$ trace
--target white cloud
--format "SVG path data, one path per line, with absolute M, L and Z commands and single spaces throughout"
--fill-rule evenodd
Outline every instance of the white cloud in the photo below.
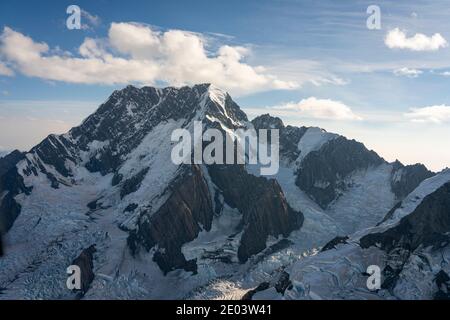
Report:
M 13 76 L 14 74 L 13 70 L 12 70 L 3 63 L 0 60 L 0 76 Z
M 101 21 L 100 17 L 96 15 L 92 14 L 85 10 L 81 9 L 81 23 L 82 21 L 81 29 L 86 30 L 90 30 L 100 25 Z
M 438 74 L 441 75 L 445 77 L 449 77 L 450 75 L 450 71 L 444 71 Z
M 306 99 L 303 99 L 297 103 L 292 102 L 284 105 L 274 107 L 274 109 L 294 112 L 297 115 L 303 117 L 320 119 L 335 120 L 362 120 L 362 118 L 354 113 L 350 107 L 341 102 L 328 99 L 318 99 L 314 97 L 310 97 Z
M 416 78 L 417 77 L 421 74 L 424 73 L 420 70 L 416 69 L 412 69 L 405 67 L 397 69 L 396 69 L 392 72 L 397 76 L 404 76 L 412 78 Z
M 317 86 L 331 85 L 342 86 L 346 85 L 350 83 L 349 79 L 344 79 L 333 73 L 321 62 L 315 60 L 303 59 L 291 59 L 287 58 L 281 54 L 282 55 L 269 55 L 266 59 L 266 64 L 271 65 L 267 69 L 270 73 L 274 73 L 288 81 L 292 81 L 299 84 L 299 86 L 310 84 Z
M 444 105 L 437 105 L 435 106 L 431 106 L 420 108 L 413 108 L 407 113 L 404 115 L 409 119 L 414 122 L 425 123 L 434 123 L 439 124 L 447 122 L 450 122 L 450 106 Z
M 394 29 L 389 31 L 385 38 L 385 45 L 392 49 L 406 49 L 414 51 L 435 51 L 441 48 L 449 46 L 446 39 L 442 37 L 440 33 L 436 33 L 430 37 L 420 33 L 417 33 L 413 36 L 408 38 L 405 32 L 400 30 L 398 27 Z
M 235 94 L 242 94 L 273 89 L 291 89 L 299 87 L 295 81 L 283 81 L 274 75 L 267 73 L 265 68 L 260 66 L 251 66 L 243 61 L 251 52 L 246 47 L 221 45 L 216 52 L 210 53 L 205 39 L 202 35 L 180 30 L 169 30 L 165 32 L 159 32 L 146 25 L 131 23 L 111 23 L 107 39 L 86 38 L 79 48 L 79 57 L 66 54 L 61 54 L 50 49 L 46 43 L 40 43 L 8 27 L 4 28 L 3 33 L 0 37 L 0 52 L 15 69 L 27 76 L 40 78 L 53 81 L 62 81 L 72 83 L 101 84 L 124 84 L 132 82 L 147 85 L 154 84 L 158 81 L 177 86 L 206 82 L 210 82 Z

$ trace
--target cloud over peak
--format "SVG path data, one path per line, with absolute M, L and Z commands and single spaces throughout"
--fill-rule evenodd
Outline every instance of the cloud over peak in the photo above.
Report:
M 306 99 L 303 99 L 297 103 L 292 102 L 281 106 L 274 107 L 274 109 L 294 112 L 298 115 L 307 118 L 312 118 L 328 120 L 362 120 L 362 118 L 353 112 L 351 108 L 339 101 L 328 99 L 318 99 L 314 97 L 310 97 Z
M 398 28 L 389 31 L 385 38 L 385 45 L 392 49 L 405 49 L 413 51 L 434 51 L 448 46 L 448 42 L 440 33 L 436 33 L 430 37 L 425 35 L 421 33 L 417 33 L 411 37 L 407 37 L 406 33 Z
M 251 53 L 247 47 L 222 45 L 214 52 L 209 52 L 206 39 L 200 34 L 180 30 L 156 31 L 149 26 L 135 23 L 111 23 L 107 38 L 103 39 L 86 38 L 79 48 L 79 56 L 63 54 L 52 49 L 45 43 L 40 43 L 27 36 L 6 26 L 0 37 L 0 53 L 14 69 L 27 76 L 49 80 L 73 83 L 100 84 L 117 84 L 136 83 L 148 85 L 160 82 L 177 86 L 208 82 L 213 83 L 235 94 L 241 94 L 274 89 L 295 89 L 299 85 L 293 81 L 286 81 L 266 72 L 264 68 L 247 64 L 243 60 Z M 0 73 L 7 73 L 8 69 L 0 63 Z

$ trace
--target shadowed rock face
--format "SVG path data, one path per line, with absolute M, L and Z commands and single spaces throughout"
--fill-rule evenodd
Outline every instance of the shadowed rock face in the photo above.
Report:
M 450 238 L 447 233 L 450 232 L 450 183 L 446 183 L 433 193 L 425 197 L 418 207 L 410 214 L 401 219 L 398 225 L 381 233 L 368 234 L 360 239 L 360 243 L 361 247 L 366 248 L 377 245 L 387 252 L 400 247 L 409 251 L 413 251 L 421 245 L 425 247 L 430 246 L 437 248 L 446 245 L 450 242 Z
M 157 125 L 165 121 L 185 119 L 185 123 L 191 121 L 201 107 L 201 103 L 205 103 L 206 114 L 215 117 L 231 127 L 232 121 L 247 121 L 247 116 L 231 98 L 228 94 L 223 98 L 227 113 L 226 117 L 218 104 L 210 99 L 202 100 L 204 95 L 210 88 L 210 84 L 202 84 L 191 87 L 184 87 L 176 89 L 171 87 L 160 89 L 149 87 L 138 88 L 129 86 L 122 90 L 115 91 L 104 104 L 102 104 L 96 112 L 90 116 L 78 127 L 73 128 L 70 132 L 74 139 L 77 139 L 77 148 L 81 150 L 87 150 L 89 144 L 93 141 L 107 142 L 104 147 L 91 157 L 86 166 L 90 171 L 105 174 L 116 171 L 123 162 L 121 155 L 127 154 L 136 147 L 149 132 Z
M 67 169 L 65 164 L 67 159 L 73 162 L 77 161 L 68 150 L 73 150 L 74 148 L 71 142 L 64 138 L 64 136 L 49 135 L 49 136 L 36 146 L 30 150 L 31 153 L 35 153 L 46 165 L 51 165 L 55 168 L 58 173 L 65 177 L 71 176 L 71 172 Z
M 334 200 L 340 196 L 341 192 L 346 190 L 345 178 L 356 171 L 379 165 L 387 162 L 372 151 L 366 149 L 364 145 L 353 140 L 348 140 L 343 137 L 339 137 L 324 144 L 322 148 L 312 152 L 303 159 L 297 172 L 296 184 L 324 209 Z M 298 144 L 308 129 L 307 127 L 301 127 L 285 126 L 280 118 L 265 114 L 255 118 L 251 121 L 255 129 L 278 129 L 280 136 L 280 155 L 282 159 L 286 159 L 292 162 L 298 159 L 299 155 Z M 398 161 L 392 163 L 391 189 L 397 199 L 401 201 L 425 179 L 432 177 L 434 173 L 426 169 L 425 165 L 419 164 L 405 166 Z
M 347 236 L 337 236 L 326 244 L 321 250 L 321 252 L 324 252 L 333 249 L 335 249 L 338 244 L 346 244 L 349 237 Z
M 136 254 L 141 246 L 148 250 L 155 248 L 154 259 L 164 273 L 180 268 L 196 273 L 196 264 L 195 260 L 187 261 L 181 251 L 182 245 L 195 239 L 201 230 L 210 231 L 214 213 L 211 194 L 200 167 L 193 165 L 184 168 L 185 172 L 172 185 L 169 198 L 155 214 L 149 216 L 145 212 L 141 217 L 136 231 L 131 231 L 128 241 L 132 253 Z M 266 248 L 266 242 L 269 235 L 277 236 L 282 235 L 286 237 L 294 230 L 299 229 L 303 222 L 303 215 L 291 209 L 287 203 L 280 187 L 276 181 L 258 177 L 248 174 L 241 165 L 214 165 L 207 168 L 213 182 L 219 189 L 228 205 L 239 210 L 242 214 L 242 225 L 244 230 L 238 250 L 239 261 L 244 262 L 252 255 L 259 253 Z
M 448 274 L 444 271 L 440 270 L 435 277 L 434 281 L 438 289 L 434 296 L 434 300 L 450 300 L 450 278 Z
M 158 211 L 149 217 L 145 214 L 141 216 L 137 231 L 131 232 L 128 241 L 130 247 L 133 253 L 136 253 L 141 244 L 147 251 L 156 246 L 156 251 L 154 255 L 154 259 L 162 270 L 166 273 L 177 268 L 182 268 L 188 271 L 196 272 L 196 265 L 195 261 L 187 261 L 181 251 L 182 245 L 195 239 L 202 229 L 210 230 L 214 213 L 211 198 L 208 187 L 201 170 L 198 166 L 195 165 L 190 167 L 186 167 L 186 170 L 172 188 L 170 197 L 161 207 Z
M 24 153 L 21 152 L 17 150 L 15 150 L 1 158 L 0 159 L 0 176 L 1 176 L 16 165 L 20 160 L 24 159 Z
M 93 245 L 83 250 L 77 258 L 73 260 L 72 265 L 76 265 L 80 267 L 81 275 L 81 286 L 80 293 L 82 297 L 88 290 L 90 285 L 94 279 L 95 275 L 93 271 L 94 267 L 94 253 L 96 252 L 95 245 Z
M 427 247 L 432 246 L 432 250 L 447 246 L 450 242 L 449 231 L 450 233 L 450 183 L 447 183 L 431 194 L 425 197 L 423 200 L 412 213 L 402 218 L 397 225 L 381 233 L 372 233 L 365 236 L 360 239 L 360 247 L 365 248 L 376 246 L 387 252 L 386 266 L 382 272 L 384 281 L 381 286 L 384 289 L 393 290 L 397 282 L 405 264 L 412 253 L 419 247 Z
M 116 171 L 123 161 L 121 155 L 127 154 L 137 146 L 148 133 L 158 124 L 169 119 L 177 120 L 183 118 L 189 121 L 196 113 L 200 96 L 208 90 L 208 85 L 199 85 L 192 88 L 185 87 L 178 90 L 171 88 L 158 89 L 149 87 L 138 88 L 129 86 L 122 90 L 115 91 L 99 109 L 85 120 L 80 126 L 73 128 L 70 132 L 73 138 L 77 140 L 77 148 L 81 150 L 87 150 L 90 142 L 95 141 L 107 142 L 97 153 L 92 155 L 86 165 L 87 170 L 104 174 Z M 135 130 L 137 125 L 140 130 Z
M 434 173 L 428 170 L 423 164 L 419 164 L 404 166 L 398 161 L 393 163 L 393 178 L 391 182 L 391 187 L 397 199 L 403 199 L 410 193 L 424 180 L 433 176 L 434 176 Z
M 385 161 L 374 152 L 367 150 L 363 144 L 343 137 L 339 137 L 326 143 L 320 150 L 309 153 L 303 160 L 297 173 L 296 184 L 299 188 L 303 190 L 323 208 L 326 208 L 331 202 L 337 198 L 339 189 L 345 189 L 345 185 L 343 181 L 348 175 L 357 170 L 364 169 L 382 164 Z
M 2 238 L 2 234 L 0 232 L 0 257 L 2 257 L 4 253 L 3 244 Z
M 16 164 L 24 158 L 24 154 L 16 150 L 3 158 L 0 159 L 0 196 L 3 196 L 0 203 L 0 234 L 5 233 L 11 228 L 15 220 L 20 213 L 21 207 L 14 198 L 17 194 L 24 193 L 28 194 L 31 192 L 31 188 L 27 188 L 24 184 L 23 177 L 18 173 Z
M 121 190 L 120 194 L 121 198 L 125 197 L 125 196 L 138 190 L 149 169 L 145 168 L 146 169 L 143 169 L 138 173 L 134 176 L 124 182 L 121 188 Z
M 280 187 L 276 180 L 259 177 L 248 174 L 242 166 L 236 165 L 213 165 L 209 167 L 209 173 L 213 182 L 219 187 L 227 204 L 231 207 L 236 208 L 243 214 L 242 223 L 244 230 L 238 251 L 238 257 L 240 262 L 246 262 L 250 256 L 258 253 L 266 248 L 266 242 L 269 235 L 276 236 L 282 235 L 286 237 L 293 231 L 298 229 L 302 226 L 304 217 L 302 213 L 294 211 L 288 204 Z
M 300 140 L 306 132 L 308 128 L 302 127 L 285 126 L 281 119 L 277 117 L 273 117 L 268 114 L 264 114 L 255 118 L 251 121 L 253 125 L 256 130 L 263 129 L 279 129 L 280 149 L 280 153 L 281 157 L 285 158 L 291 161 L 295 161 L 299 157 L 300 153 L 298 149 L 298 144 Z

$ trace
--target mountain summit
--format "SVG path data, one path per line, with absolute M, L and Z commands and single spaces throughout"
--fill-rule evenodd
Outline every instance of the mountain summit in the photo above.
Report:
M 197 298 L 241 298 L 249 291 L 265 281 L 279 294 L 292 287 L 286 270 L 296 264 L 301 256 L 324 246 L 335 237 L 349 235 L 380 223 L 392 209 L 403 205 L 413 191 L 435 176 L 422 165 L 405 166 L 398 162 L 389 163 L 360 143 L 315 127 L 285 126 L 281 119 L 265 114 L 251 121 L 227 93 L 208 83 L 180 88 L 127 87 L 114 92 L 94 113 L 66 134 L 49 136 L 27 153 L 14 152 L 0 159 L 0 228 L 4 236 L 5 256 L 0 259 L 0 287 L 5 298 Z M 176 129 L 192 130 L 194 121 L 202 121 L 206 128 L 215 128 L 228 135 L 235 129 L 278 129 L 280 136 L 280 170 L 275 176 L 259 176 L 258 165 L 183 164 L 175 165 L 171 160 L 171 133 Z M 77 264 L 82 270 L 82 289 L 74 292 L 65 287 L 67 266 Z M 363 243 L 367 248 L 376 243 L 375 236 L 367 235 Z M 404 242 L 392 240 L 390 247 Z

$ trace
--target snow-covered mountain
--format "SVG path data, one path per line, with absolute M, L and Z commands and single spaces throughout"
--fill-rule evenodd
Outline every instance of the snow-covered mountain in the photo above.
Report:
M 0 158 L 2 158 L 6 156 L 6 155 L 10 153 L 10 151 L 6 150 L 1 150 L 0 148 Z
M 299 260 L 290 265 L 284 272 L 288 275 L 290 288 L 284 292 L 284 297 L 273 286 L 267 286 L 257 294 L 261 297 L 272 299 L 430 299 L 450 299 L 450 170 L 448 169 L 426 180 L 388 213 L 381 223 L 376 226 L 358 232 L 348 237 L 338 237 L 329 242 L 320 253 Z M 381 271 L 381 287 L 377 290 L 369 290 L 366 283 L 368 277 L 367 266 L 377 265 Z
M 175 88 L 127 87 L 116 92 L 79 126 L 62 135 L 51 135 L 26 153 L 14 152 L 0 160 L 0 229 L 4 235 L 5 256 L 0 259 L 0 298 L 222 298 L 251 298 L 265 293 L 274 298 L 336 297 L 353 298 L 351 294 L 334 295 L 337 289 L 326 287 L 330 280 L 323 278 L 323 290 L 330 290 L 327 295 L 315 291 L 309 296 L 298 291 L 304 282 L 296 273 L 311 265 L 311 277 L 320 278 L 323 272 L 314 265 L 333 250 L 316 253 L 331 240 L 365 230 L 373 230 L 359 237 L 370 251 L 375 249 L 377 230 L 398 218 L 401 210 L 416 198 L 415 191 L 424 196 L 423 186 L 445 178 L 446 172 L 436 176 L 422 165 L 405 166 L 398 162 L 389 163 L 360 143 L 318 128 L 285 126 L 279 118 L 263 115 L 251 121 L 227 93 L 211 85 L 204 84 L 191 87 Z M 205 128 L 217 128 L 227 134 L 238 128 L 276 128 L 280 130 L 280 169 L 274 177 L 259 176 L 259 165 L 174 165 L 171 160 L 171 133 L 180 127 L 193 131 L 194 121 L 203 121 Z M 72 292 L 66 288 L 66 268 L 73 263 L 82 268 L 82 292 Z M 333 260 L 345 259 L 347 250 Z M 384 219 L 383 223 L 374 229 L 366 229 L 372 227 Z M 395 240 L 390 246 L 400 246 Z

